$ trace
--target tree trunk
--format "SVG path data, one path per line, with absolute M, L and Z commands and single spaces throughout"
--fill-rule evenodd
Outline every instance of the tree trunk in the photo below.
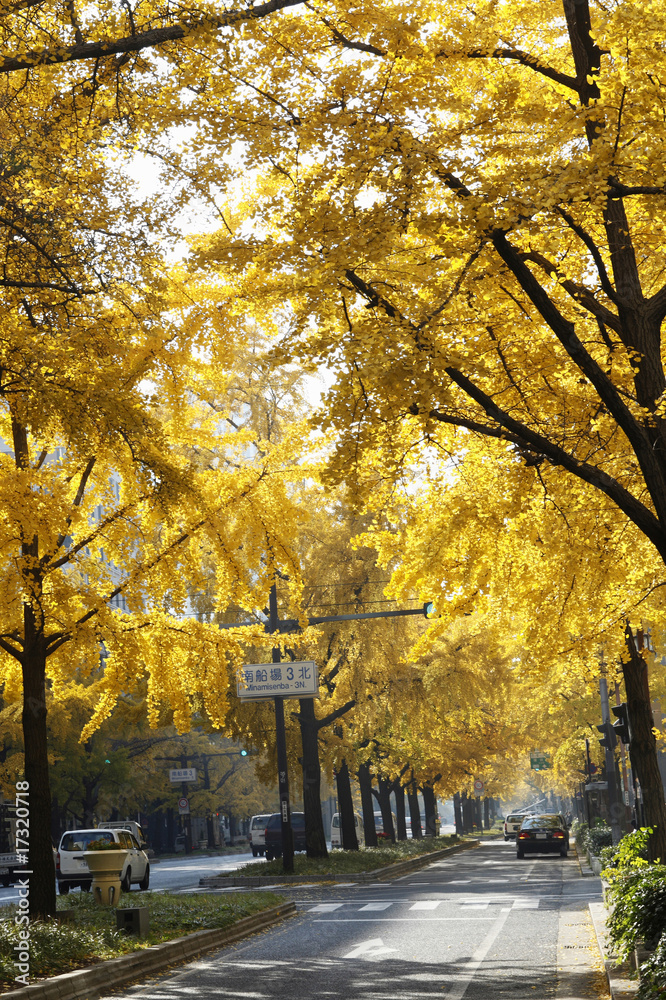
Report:
M 97 778 L 83 778 L 83 785 L 84 793 L 82 802 L 83 820 L 83 828 L 93 828 L 95 825 L 95 810 L 98 800 L 98 795 L 96 790 L 97 782 Z
M 483 801 L 483 825 L 485 830 L 490 830 L 490 801 L 487 797 Z
M 427 837 L 435 837 L 437 833 L 437 827 L 436 820 L 437 816 L 436 799 L 432 786 L 428 784 L 424 784 L 421 788 L 424 802 L 425 818 L 425 833 Z
M 637 638 L 628 626 L 625 633 L 629 660 L 622 663 L 631 736 L 631 762 L 641 786 L 645 817 L 645 825 L 652 828 L 653 832 L 648 843 L 649 860 L 666 859 L 666 807 L 664 801 L 664 791 L 659 770 L 653 720 L 648 683 L 647 665 L 640 652 Z
M 336 784 L 340 815 L 341 844 L 344 850 L 359 851 L 359 845 L 357 837 L 353 802 L 349 772 L 346 760 L 343 760 L 336 773 Z
M 453 797 L 454 811 L 454 819 L 456 834 L 461 837 L 465 832 L 460 793 L 456 792 Z
M 402 841 L 407 839 L 406 817 L 405 804 L 404 789 L 401 783 L 401 779 L 399 777 L 393 784 L 393 791 L 395 796 L 396 806 L 396 810 L 397 840 Z
M 28 872 L 25 877 L 29 882 L 29 912 L 32 919 L 45 919 L 54 916 L 56 908 L 55 870 L 50 831 L 51 802 L 48 761 L 46 691 L 45 681 L 46 665 L 46 651 L 43 633 L 37 629 L 32 607 L 26 605 L 24 611 L 25 633 L 25 647 L 22 666 L 23 680 L 23 706 L 22 719 L 25 759 L 24 767 L 26 790 L 21 792 L 21 782 L 17 783 L 17 802 L 29 808 L 29 851 Z
M 208 849 L 213 850 L 216 848 L 214 825 L 214 817 L 209 813 L 206 817 L 207 841 Z
M 301 732 L 302 752 L 303 793 L 305 820 L 306 848 L 308 858 L 327 858 L 328 854 L 321 807 L 321 773 L 319 759 L 318 726 L 312 699 L 300 699 L 298 718 Z
M 374 819 L 374 807 L 372 795 L 372 777 L 369 762 L 359 765 L 357 775 L 360 787 L 364 830 L 365 847 L 377 847 L 378 843 Z
M 465 791 L 462 794 L 462 806 L 463 830 L 465 834 L 472 833 L 473 828 L 472 802 Z
M 418 791 L 415 780 L 412 772 L 412 778 L 408 786 L 408 801 L 410 813 L 412 837 L 414 839 L 420 839 L 423 837 L 420 818 L 420 811 L 418 799 Z
M 383 824 L 384 832 L 390 839 L 392 843 L 396 843 L 396 839 L 390 800 L 391 784 L 387 779 L 378 777 L 379 801 Z
M 176 834 L 174 818 L 174 810 L 171 808 L 167 808 L 166 817 L 166 851 L 169 853 L 175 853 L 175 842 Z

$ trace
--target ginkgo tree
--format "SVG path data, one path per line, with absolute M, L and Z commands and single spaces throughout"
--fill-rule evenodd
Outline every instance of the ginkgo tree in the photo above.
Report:
M 449 459 L 462 456 L 476 437 L 487 442 L 487 462 L 501 462 L 517 516 L 526 484 L 538 483 L 544 498 L 571 496 L 561 515 L 574 520 L 590 503 L 600 512 L 599 537 L 622 538 L 617 560 L 626 568 L 634 557 L 628 540 L 642 537 L 650 544 L 645 587 L 659 585 L 666 556 L 666 477 L 662 332 L 666 303 L 662 258 L 666 185 L 661 114 L 666 9 L 656 0 L 638 10 L 630 1 L 550 0 L 537 4 L 461 2 L 340 6 L 334 2 L 308 5 L 308 17 L 288 11 L 250 52 L 235 38 L 233 76 L 221 65 L 214 84 L 226 91 L 224 129 L 234 120 L 244 144 L 243 168 L 250 162 L 261 168 L 250 217 L 242 231 L 223 231 L 201 243 L 201 257 L 220 263 L 252 309 L 293 311 L 283 355 L 326 365 L 336 377 L 321 419 L 338 437 L 330 478 L 353 480 L 360 502 L 371 495 L 379 482 L 400 482 L 417 447 L 427 445 L 442 458 L 438 475 L 447 480 Z M 639 618 L 627 607 L 617 627 L 625 643 L 622 661 L 639 777 L 653 799 L 657 770 Z M 666 816 L 660 791 L 653 816 L 655 856 L 666 856 Z M 466 516 L 484 518 L 494 505 L 490 494 Z
M 237 376 L 235 349 L 244 336 L 225 319 L 222 337 L 218 308 L 192 300 L 176 275 L 167 282 L 159 255 L 145 242 L 107 239 L 119 259 L 100 278 L 107 247 L 92 245 L 74 219 L 53 235 L 68 282 L 77 267 L 100 286 L 97 294 L 85 294 L 45 279 L 39 268 L 57 271 L 57 258 L 45 265 L 43 251 L 35 252 L 33 286 L 24 279 L 32 260 L 25 262 L 22 289 L 3 289 L 5 313 L 0 364 L 0 480 L 3 499 L 0 532 L 3 619 L 0 634 L 0 674 L 6 702 L 22 697 L 25 771 L 31 802 L 31 908 L 33 913 L 50 914 L 55 908 L 46 732 L 46 688 L 55 699 L 66 697 L 72 670 L 96 671 L 104 654 L 104 674 L 92 716 L 81 735 L 83 740 L 110 714 L 121 691 L 130 691 L 145 678 L 148 719 L 156 721 L 161 703 L 167 703 L 178 728 L 188 728 L 193 697 L 199 695 L 216 727 L 225 719 L 227 686 L 243 656 L 242 634 L 188 616 L 191 591 L 210 586 L 209 562 L 215 562 L 213 593 L 216 607 L 261 605 L 276 564 L 294 572 L 287 555 L 298 523 L 285 463 L 294 449 L 288 433 L 281 447 L 255 447 L 256 437 L 223 423 L 223 414 L 204 399 L 214 385 L 220 400 L 229 381 Z M 112 187 L 106 207 L 109 218 L 122 223 L 123 206 L 113 202 Z M 32 216 L 33 229 L 46 233 L 47 223 Z

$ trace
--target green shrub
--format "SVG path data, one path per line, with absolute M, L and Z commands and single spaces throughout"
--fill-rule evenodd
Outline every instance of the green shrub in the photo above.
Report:
M 647 961 L 641 964 L 640 971 L 640 982 L 638 991 L 636 995 L 636 1000 L 657 1000 L 666 996 L 666 935 L 662 935 L 656 949 Z
M 603 848 L 600 855 L 602 863 L 602 876 L 607 882 L 611 883 L 619 877 L 625 875 L 631 869 L 648 867 L 647 843 L 652 832 L 652 828 L 641 828 L 626 835 L 622 838 L 617 846 Z
M 666 927 L 666 865 L 649 865 L 644 867 L 626 868 L 623 874 L 618 873 L 609 886 L 608 898 L 613 908 L 607 924 L 611 941 L 621 959 L 626 959 L 636 946 L 643 941 L 647 947 L 655 947 Z
M 585 840 L 588 830 L 588 824 L 577 819 L 572 823 L 571 830 L 572 834 L 577 843 L 584 847 L 585 845 Z
M 612 847 L 612 831 L 610 827 L 606 826 L 597 826 L 588 830 L 585 839 L 585 846 L 590 853 L 598 857 L 603 848 Z

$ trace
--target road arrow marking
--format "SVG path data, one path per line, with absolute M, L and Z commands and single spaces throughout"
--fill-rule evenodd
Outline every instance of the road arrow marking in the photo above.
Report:
M 353 959 L 357 958 L 368 959 L 373 959 L 390 953 L 394 953 L 398 950 L 384 946 L 383 940 L 379 938 L 375 938 L 360 943 L 351 951 L 342 957 L 346 959 Z

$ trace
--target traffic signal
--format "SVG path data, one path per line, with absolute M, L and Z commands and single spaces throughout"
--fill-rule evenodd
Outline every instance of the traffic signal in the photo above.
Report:
M 629 744 L 631 741 L 628 715 L 628 711 L 626 703 L 622 703 L 621 705 L 612 707 L 613 714 L 617 717 L 617 721 L 613 725 L 613 729 L 623 744 Z
M 240 752 L 240 756 L 243 757 L 247 756 L 248 755 L 248 751 L 245 749 L 241 749 Z
M 617 738 L 615 730 L 612 723 L 609 720 L 596 727 L 600 733 L 602 733 L 604 738 L 599 740 L 602 747 L 612 751 L 615 747 L 617 743 Z

